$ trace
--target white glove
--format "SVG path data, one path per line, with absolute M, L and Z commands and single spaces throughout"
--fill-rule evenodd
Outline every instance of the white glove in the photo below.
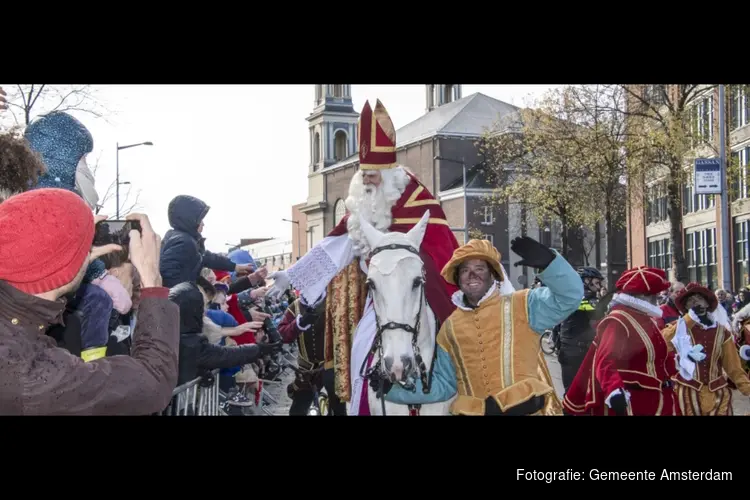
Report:
M 274 280 L 273 284 L 268 290 L 265 297 L 277 297 L 283 294 L 290 286 L 290 281 L 286 272 L 284 271 L 278 271 L 269 275 L 268 279 Z
M 706 354 L 703 352 L 704 348 L 702 345 L 695 345 L 688 354 L 688 358 L 697 363 L 698 362 L 702 361 L 706 358 Z

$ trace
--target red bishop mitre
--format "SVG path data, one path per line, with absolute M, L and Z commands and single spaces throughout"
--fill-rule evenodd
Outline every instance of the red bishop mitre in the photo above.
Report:
M 396 155 L 396 140 L 395 129 L 388 113 L 382 103 L 378 99 L 374 112 L 370 106 L 369 101 L 366 102 L 361 113 L 358 125 L 359 149 L 360 170 L 376 170 L 389 169 L 397 166 Z
M 718 300 L 715 294 L 699 283 L 692 282 L 680 291 L 675 299 L 675 305 L 680 312 L 684 314 L 688 311 L 685 305 L 686 299 L 691 295 L 696 294 L 700 295 L 706 299 L 708 303 L 708 309 L 710 313 L 716 310 L 718 306 Z
M 616 283 L 616 289 L 620 292 L 630 295 L 655 295 L 669 289 L 670 285 L 665 270 L 641 266 L 625 271 L 621 276 Z

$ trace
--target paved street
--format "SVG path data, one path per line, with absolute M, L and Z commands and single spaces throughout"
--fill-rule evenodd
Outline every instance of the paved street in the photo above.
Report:
M 545 355 L 557 394 L 562 398 L 564 391 L 561 376 L 561 369 L 556 357 Z M 735 390 L 733 393 L 733 409 L 735 415 L 750 415 L 750 398 L 743 396 L 740 392 Z

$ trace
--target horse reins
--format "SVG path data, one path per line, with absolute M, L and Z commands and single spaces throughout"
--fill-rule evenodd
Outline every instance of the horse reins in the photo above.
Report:
M 366 357 L 359 373 L 365 381 L 371 379 L 373 375 L 379 372 L 380 380 L 378 395 L 381 401 L 382 414 L 386 417 L 384 391 L 385 376 L 381 369 L 383 359 L 382 333 L 388 330 L 402 330 L 412 334 L 412 346 L 416 362 L 419 368 L 422 385 L 422 391 L 425 395 L 430 393 L 433 373 L 437 351 L 436 347 L 433 354 L 433 360 L 428 374 L 417 343 L 421 322 L 422 307 L 425 300 L 425 275 L 424 264 L 422 264 L 422 276 L 419 306 L 413 326 L 405 323 L 389 322 L 381 326 L 375 307 L 374 297 L 371 289 L 367 291 L 373 303 L 373 311 L 375 315 L 376 329 L 376 336 L 369 355 L 378 354 L 378 362 L 366 370 L 367 363 L 370 356 Z M 421 257 L 416 249 L 410 245 L 390 244 L 372 250 L 371 257 L 385 250 L 404 250 Z M 417 388 L 410 382 L 404 383 L 398 382 L 402 387 L 413 392 Z M 418 415 L 420 405 L 409 405 L 410 415 Z

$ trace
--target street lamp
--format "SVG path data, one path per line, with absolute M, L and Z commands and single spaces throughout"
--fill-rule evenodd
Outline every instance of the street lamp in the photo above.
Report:
M 300 227 L 300 222 L 296 220 L 291 220 L 282 218 L 282 221 L 289 222 L 297 225 L 298 231 L 298 253 L 297 259 L 298 261 L 301 257 L 301 240 L 299 232 L 301 225 Z
M 116 157 L 116 219 L 119 220 L 120 218 L 120 212 L 119 189 L 120 185 L 127 185 L 131 182 L 120 182 L 119 175 L 119 150 L 127 149 L 139 146 L 153 146 L 153 143 L 149 141 L 140 143 L 121 146 L 117 142 L 116 149 L 117 152 Z
M 466 244 L 469 240 L 467 216 L 468 207 L 467 188 L 467 172 L 465 160 L 457 160 L 439 156 L 435 156 L 434 159 L 437 160 L 445 161 L 462 165 L 463 183 L 463 197 L 464 201 L 463 212 L 463 228 L 451 228 L 452 231 L 463 230 L 464 234 L 464 244 Z

